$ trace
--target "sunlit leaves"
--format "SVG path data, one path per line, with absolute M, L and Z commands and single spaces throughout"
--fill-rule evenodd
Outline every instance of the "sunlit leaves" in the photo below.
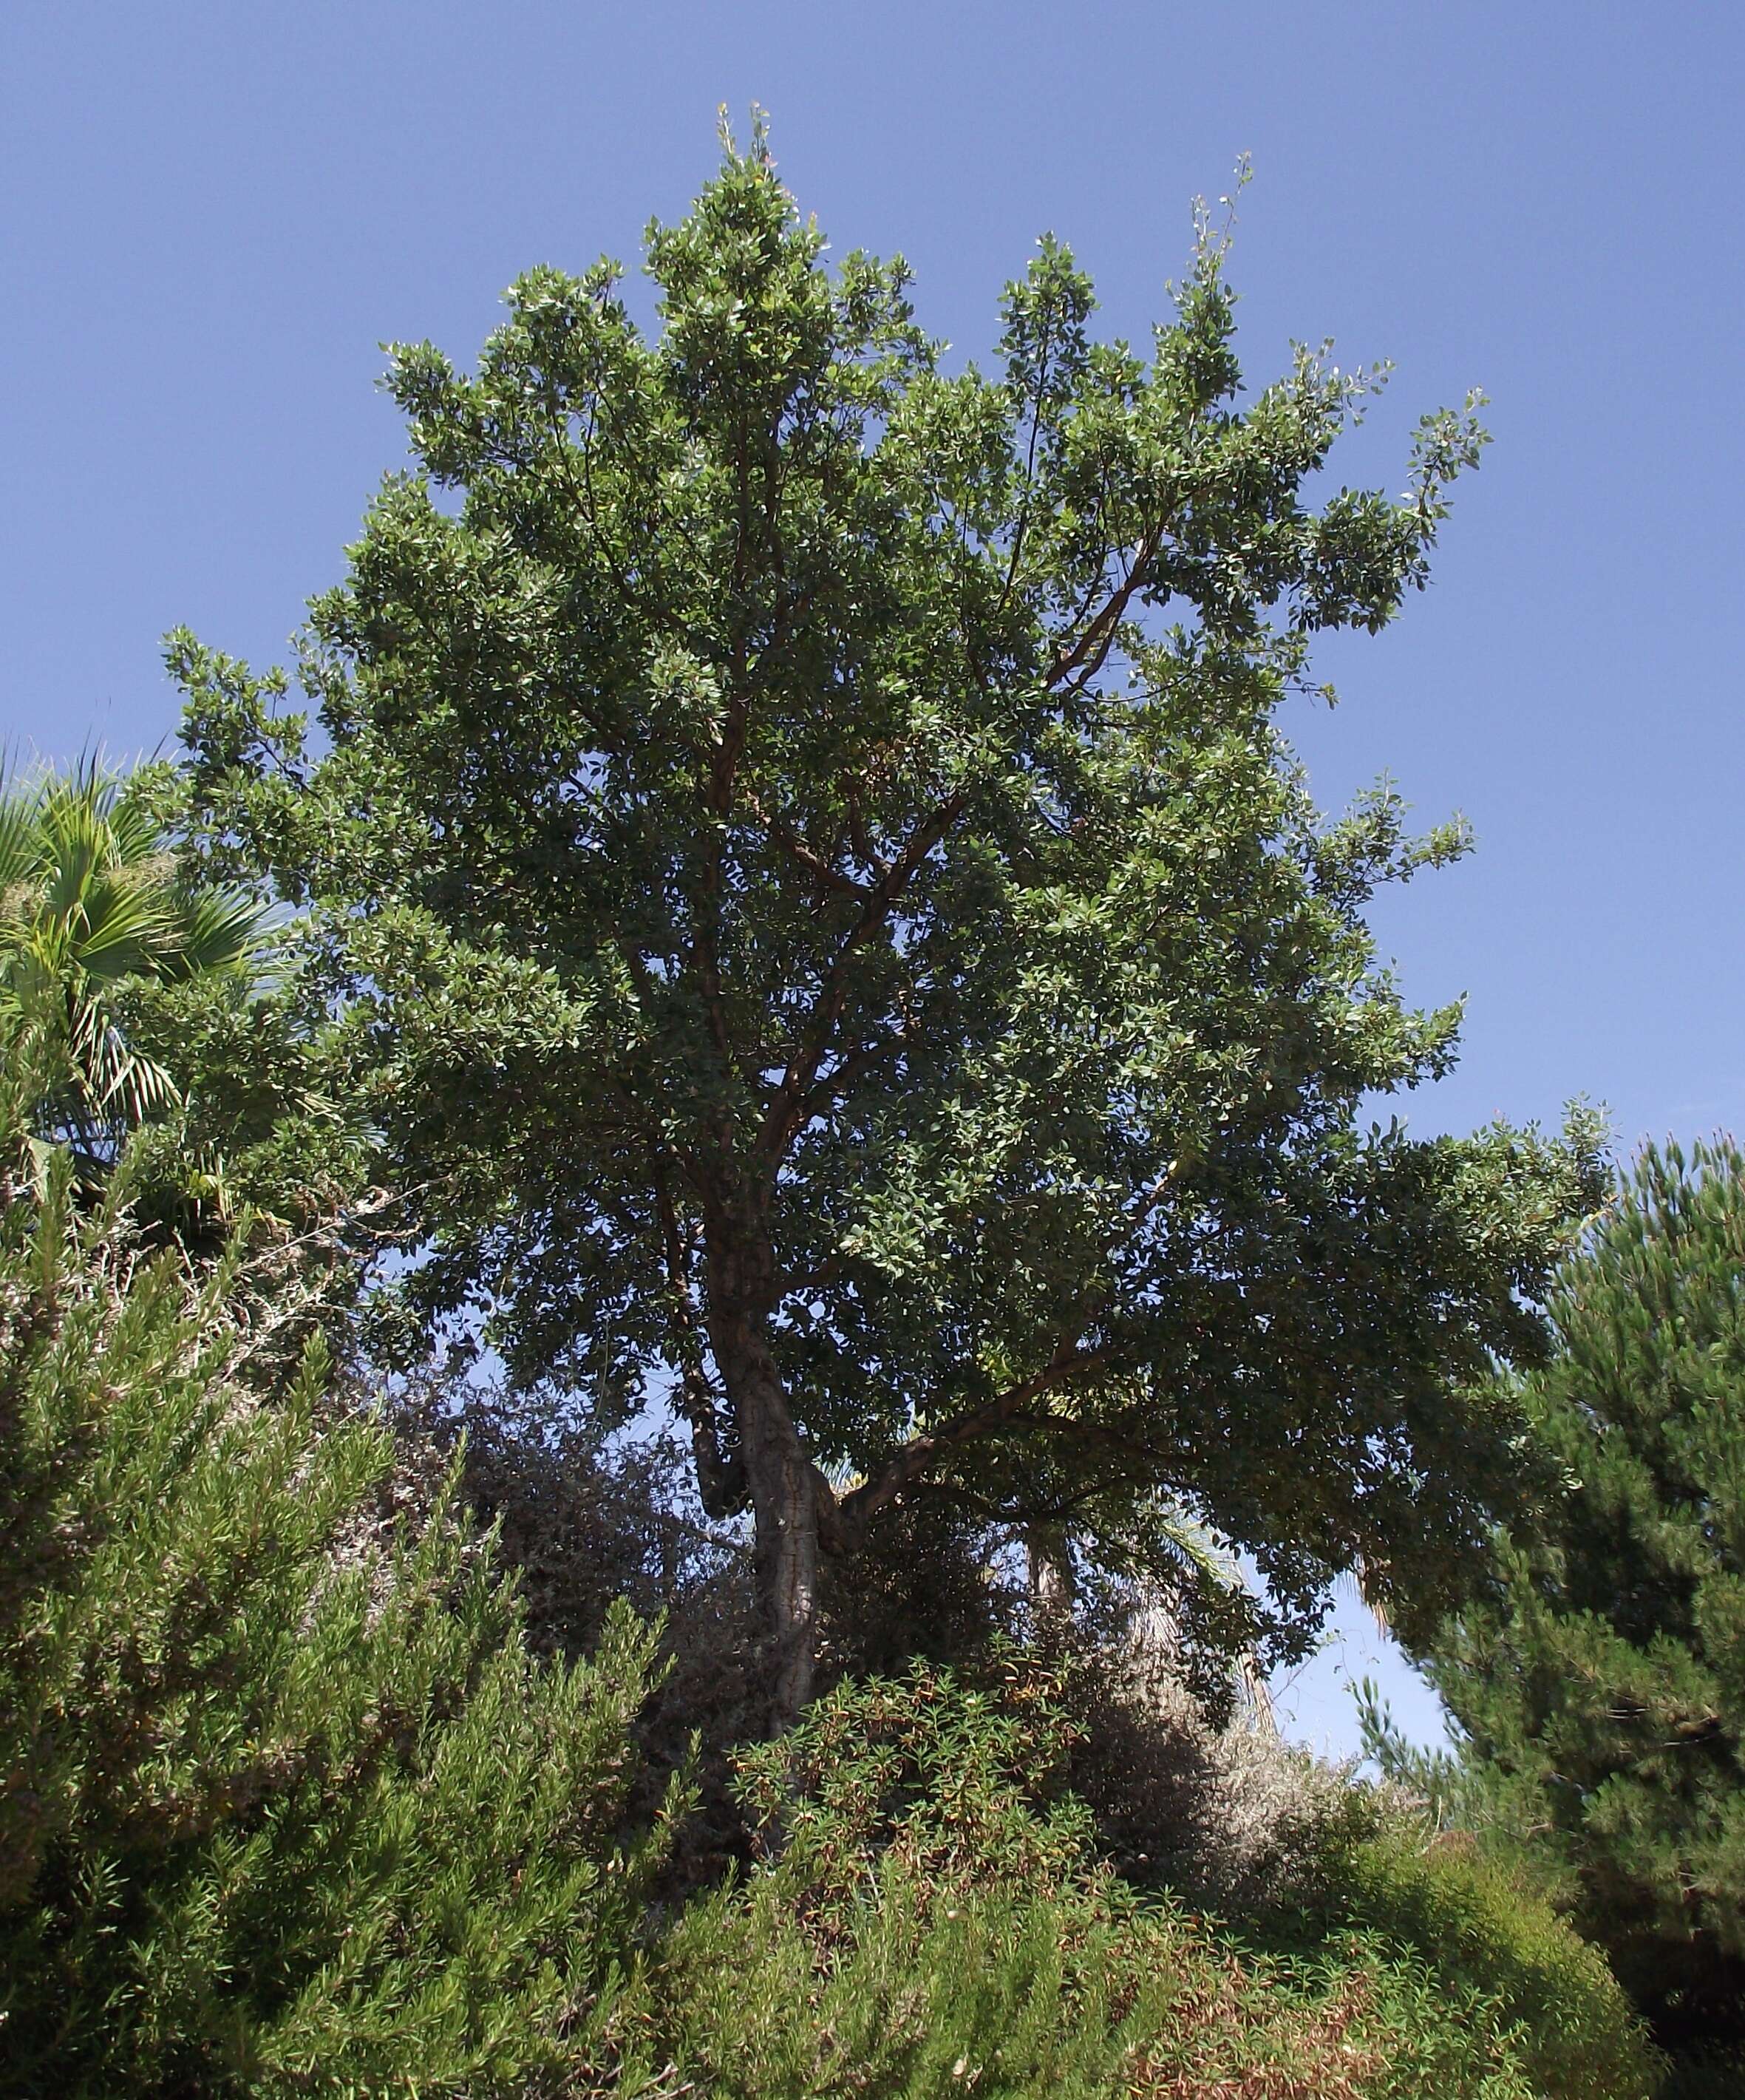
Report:
M 50 773 L 0 791 L 0 1026 L 11 1057 L 38 1077 L 38 1123 L 90 1154 L 100 1152 L 116 1133 L 172 1105 L 176 1090 L 164 1065 L 130 1044 L 115 1009 L 116 995 L 132 981 L 173 984 L 200 974 L 247 971 L 258 959 L 264 923 L 261 907 L 239 892 L 189 887 L 178 871 L 147 795 L 132 794 L 87 761 L 67 777 Z

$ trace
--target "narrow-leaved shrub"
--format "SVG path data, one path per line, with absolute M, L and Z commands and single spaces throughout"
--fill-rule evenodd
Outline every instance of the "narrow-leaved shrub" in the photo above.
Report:
M 620 1827 L 634 1715 L 648 1686 L 653 1635 L 619 1613 L 592 1659 L 568 1668 L 535 1661 L 487 1553 L 443 1498 L 416 1528 L 384 1517 L 376 1497 L 392 1459 L 385 1430 L 318 1409 L 327 1370 L 317 1345 L 287 1389 L 262 1396 L 241 1374 L 263 1310 L 236 1254 L 196 1274 L 174 1250 L 142 1255 L 117 1199 L 81 1210 L 66 1159 L 12 1147 L 19 1167 L 0 1183 L 0 2051 L 12 2091 L 57 2095 L 517 2093 L 579 2066 L 634 1948 L 650 1847 L 626 1845 Z
M 1449 1974 L 1381 1934 L 1337 1930 L 1293 1956 L 1258 1954 L 1179 1901 L 1139 1897 L 1095 1857 L 1093 1818 L 1061 1788 L 1074 1729 L 1058 1703 L 1061 1679 L 1033 1657 L 1007 1650 L 973 1685 L 927 1665 L 894 1679 L 838 1687 L 785 1736 L 742 1758 L 742 1790 L 764 1851 L 747 1882 L 692 1904 L 670 1935 L 637 2020 L 638 2076 L 720 2100 L 1542 2100 L 1509 2008 L 1483 1981 Z M 1593 2087 L 1596 2097 L 1632 2089 L 1616 2082 Z

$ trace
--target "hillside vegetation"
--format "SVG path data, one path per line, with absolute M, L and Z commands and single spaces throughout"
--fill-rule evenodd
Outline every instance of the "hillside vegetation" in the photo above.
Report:
M 118 1189 L 81 1207 L 64 1158 L 37 1186 L 14 1103 L 0 1270 L 7 1529 L 0 1708 L 8 1772 L 0 1896 L 4 2035 L 13 2089 L 70 2093 L 384 2093 L 1647 2094 L 1650 2061 L 1603 1965 L 1531 1897 L 1368 1795 L 1303 1789 L 1269 1908 L 1294 1942 L 1287 1951 L 1161 1890 L 1138 1891 L 1099 1861 L 1095 1814 L 1063 1785 L 1074 1738 L 1059 1666 L 996 1642 L 971 1676 L 929 1665 L 837 1688 L 787 1735 L 735 1760 L 750 1860 L 736 1876 L 679 1905 L 654 1899 L 685 1831 L 686 1789 L 669 1784 L 651 1818 L 629 1816 L 639 1711 L 659 1673 L 657 1631 L 614 1609 L 587 1661 L 535 1660 L 513 1591 L 445 1488 L 408 1517 L 383 1421 L 337 1403 L 320 1343 L 263 1387 L 252 1375 L 282 1257 L 231 1250 L 206 1271 L 142 1243 Z
M 1465 850 L 1458 824 L 1413 839 L 1388 787 L 1324 816 L 1278 727 L 1323 631 L 1377 632 L 1425 581 L 1453 485 L 1484 445 L 1476 399 L 1421 422 L 1401 496 L 1334 487 L 1324 469 L 1379 380 L 1303 351 L 1264 390 L 1244 387 L 1223 229 L 1201 212 L 1188 274 L 1145 351 L 1095 337 L 1091 282 L 1051 237 L 1003 296 L 994 363 L 957 364 L 916 323 L 906 266 L 826 249 L 780 184 L 761 130 L 647 252 L 657 325 L 637 321 L 615 265 L 525 276 L 471 374 L 429 344 L 394 353 L 416 466 L 386 483 L 299 645 L 302 692 L 178 633 L 183 753 L 120 779 L 90 763 L 0 789 L 0 2086 L 46 2100 L 404 2095 L 410 2100 L 1663 2100 L 1740 2091 L 1743 1167 L 1729 1147 L 1649 1161 L 1620 1190 L 1596 1117 L 1421 1140 L 1368 1108 L 1448 1069 L 1460 1013 L 1408 1007 L 1366 922 L 1373 896 Z M 1333 1582 L 1351 1577 L 1434 1673 L 1465 1732 L 1456 1754 L 1425 1758 L 1370 1715 L 1381 1781 L 1315 1764 L 1270 1727 L 1267 1671 L 1311 1650 Z

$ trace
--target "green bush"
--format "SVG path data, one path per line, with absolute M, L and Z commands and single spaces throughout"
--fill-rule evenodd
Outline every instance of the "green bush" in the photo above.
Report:
M 654 1634 L 615 1610 L 595 1653 L 571 1666 L 536 1661 L 489 1550 L 454 1514 L 454 1489 L 402 1495 L 386 1428 L 336 1410 L 319 1344 L 288 1383 L 266 1374 L 302 1312 L 254 1257 L 200 1264 L 142 1246 L 122 1207 L 126 1175 L 76 1201 L 67 1159 L 7 1142 L 0 1107 L 0 2049 L 17 2091 L 61 2095 L 390 2094 L 901 2100 L 1112 2100 L 1218 2093 L 1226 2100 L 1619 2100 L 1649 2093 L 1655 2067 L 1597 1960 L 1500 1872 L 1460 1849 L 1423 1846 L 1356 1797 L 1320 1818 L 1294 1946 L 1264 1952 L 1216 1928 L 1181 1899 L 1136 1895 L 1098 1857 L 1095 1822 L 1064 1784 L 1082 1727 L 1064 1712 L 1061 1671 L 996 1643 L 972 1681 L 933 1665 L 835 1689 L 787 1736 L 739 1754 L 738 1800 L 758 1848 L 751 1871 L 655 1923 L 648 1896 L 677 1788 L 641 1842 L 626 1830 L 634 1723 L 653 1675 Z
M 582 2065 L 634 1951 L 650 1847 L 627 1846 L 619 1828 L 632 1720 L 648 1686 L 652 1635 L 618 1615 L 593 1658 L 570 1670 L 539 1665 L 523 1647 L 513 1599 L 448 1505 L 414 1526 L 382 1505 L 391 1446 L 374 1423 L 322 1420 L 323 1356 L 311 1348 L 291 1386 L 263 1403 L 244 1374 L 279 1310 L 235 1255 L 199 1276 L 174 1251 L 146 1257 L 112 1196 L 94 1215 L 70 1200 L 68 1161 L 19 1149 L 20 1171 L 0 1177 L 0 2047 L 16 2091 L 60 2095 L 526 2093 L 531 2078 Z
M 1337 1930 L 1289 1957 L 1247 1948 L 1178 1902 L 1140 1899 L 1095 1859 L 1088 1815 L 1060 1788 L 1073 1730 L 1058 1705 L 1059 1678 L 1009 1649 L 977 1684 L 920 1665 L 899 1679 L 838 1688 L 787 1736 L 741 1759 L 746 1808 L 763 1831 L 763 1860 L 747 1882 L 691 1906 L 669 1936 L 640 2019 L 639 2075 L 729 2100 L 935 2099 L 972 2093 L 989 2100 L 1219 2094 L 1225 2100 L 1533 2100 L 1542 2094 L 1495 1979 L 1412 1952 L 1403 1935 Z M 1649 2089 L 1614 2081 L 1582 2089 L 1599 2096 Z
M 1475 1993 L 1492 2003 L 1512 2032 L 1512 2048 L 1538 2093 L 1553 2100 L 1638 2100 L 1655 2092 L 1663 2067 L 1599 1951 L 1580 1939 L 1520 1871 L 1487 1855 L 1466 1833 L 1436 1833 L 1411 1813 L 1386 1812 L 1358 1793 L 1342 1825 L 1330 1825 L 1319 1856 L 1300 1877 L 1293 1924 L 1298 1933 L 1357 1930 L 1377 1947 L 1421 1964 L 1439 1988 Z

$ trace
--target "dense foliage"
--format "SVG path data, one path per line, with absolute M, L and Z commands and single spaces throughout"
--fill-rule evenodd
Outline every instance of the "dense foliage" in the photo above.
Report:
M 652 1635 L 619 1617 L 593 1660 L 573 1670 L 536 1666 L 521 1644 L 513 1596 L 493 1582 L 488 1558 L 441 1504 L 421 1526 L 403 1525 L 382 1494 L 392 1453 L 379 1424 L 331 1416 L 319 1348 L 266 1403 L 244 1374 L 280 1305 L 268 1279 L 234 1258 L 196 1276 L 176 1251 L 143 1254 L 112 1193 L 95 1213 L 71 1202 L 69 1155 L 57 1154 L 41 1203 L 25 1188 L 15 1097 L 0 1192 L 0 2049 L 8 2092 L 55 2094 L 523 2093 L 538 2069 L 572 2061 L 640 1925 L 638 1851 L 619 1842 L 631 1721 L 647 1689 Z
M 1268 2096 L 1646 2095 L 1641 2049 L 1549 1917 L 1518 1926 L 1475 1960 L 1458 1886 L 1439 1918 L 1349 1903 L 1351 1819 L 1321 1820 L 1313 1888 L 1327 1926 L 1288 1956 L 1248 1952 L 1166 1897 L 1139 1898 L 1098 1860 L 1095 1815 L 1063 1790 L 1075 1736 L 1058 1670 L 996 1645 L 974 1681 L 934 1668 L 837 1689 L 786 1737 L 742 1757 L 738 1790 L 762 1854 L 749 1874 L 661 1919 L 647 1905 L 676 1798 L 626 1828 L 635 1717 L 650 1688 L 654 1634 L 609 1611 L 594 1654 L 578 1665 L 534 1661 L 487 1546 L 398 1470 L 381 1423 L 338 1404 L 317 1343 L 287 1383 L 250 1365 L 306 1285 L 275 1244 L 192 1267 L 178 1250 L 143 1247 L 127 1215 L 125 1154 L 99 1202 L 74 1203 L 68 1153 L 36 1172 L 12 1085 L 0 1249 L 0 2027 L 10 2089 L 28 2093 L 829 2094 Z M 1530 2039 L 1518 2034 L 1523 1934 L 1544 1936 L 1589 2048 L 1571 2083 L 1568 2006 Z
M 1425 576 L 1451 482 L 1483 442 L 1470 410 L 1424 421 L 1405 496 L 1310 492 L 1372 382 L 1302 352 L 1285 379 L 1243 400 L 1222 239 L 1208 226 L 1149 355 L 1092 337 L 1091 284 L 1052 239 L 1006 294 L 997 368 L 953 368 L 914 321 L 905 266 L 851 254 L 832 272 L 757 139 L 647 250 L 662 328 L 643 333 L 613 266 L 527 275 L 470 377 L 429 345 L 399 352 L 391 376 L 419 463 L 378 496 L 342 587 L 314 605 L 301 668 L 320 736 L 264 681 L 182 636 L 197 850 L 306 909 L 335 1067 L 381 1138 L 377 1176 L 411 1206 L 423 1257 L 400 1277 L 409 1312 L 487 1334 L 525 1380 L 554 1373 L 610 1418 L 645 1388 L 675 1396 L 709 1508 L 754 1519 L 778 1720 L 794 1717 L 811 1682 L 822 1557 L 852 1557 L 899 1502 L 1142 1539 L 1134 1512 L 1183 1499 L 1258 1560 L 1275 1626 L 1302 1639 L 1331 1577 L 1361 1557 L 1399 1614 L 1443 1602 L 1521 1471 L 1511 1407 L 1473 1382 L 1487 1355 L 1532 1347 L 1531 1300 L 1591 1188 L 1592 1131 L 1424 1140 L 1360 1124 L 1359 1105 L 1446 1067 L 1457 1015 L 1412 1012 L 1377 959 L 1362 914 L 1373 891 L 1460 850 L 1458 826 L 1410 839 L 1391 792 L 1324 822 L 1275 723 L 1320 630 L 1381 629 Z
M 1011 1652 L 976 1683 L 928 1668 L 839 1690 L 816 1703 L 797 1730 L 745 1756 L 742 1786 L 766 1833 L 767 1860 L 744 1886 L 696 1905 L 676 1930 L 655 1979 L 676 2062 L 700 2090 L 724 2096 L 940 2095 L 1225 2096 L 1232 2100 L 1357 2100 L 1359 2095 L 1498 2100 L 1646 2100 L 1656 2071 L 1602 1961 L 1523 1889 L 1502 1892 L 1461 1856 L 1426 1861 L 1411 1833 L 1350 1795 L 1311 1844 L 1291 1951 L 1264 1954 L 1174 1900 L 1140 1900 L 1095 1859 L 1091 1819 L 1062 1788 L 1075 1725 L 1059 1704 L 1060 1678 Z
M 1498 1542 L 1494 1583 L 1450 1626 L 1430 1654 L 1432 1677 L 1465 1732 L 1460 1767 L 1430 1774 L 1468 1818 L 1522 1835 L 1561 1863 L 1581 1928 L 1609 1951 L 1619 1974 L 1669 2044 L 1745 2036 L 1745 1156 L 1726 1143 L 1646 1151 L 1551 1297 L 1555 1356 L 1524 1382 L 1523 1398 L 1540 1435 L 1561 1461 L 1567 1487 L 1543 1533 Z
M 1460 849 L 1457 827 L 1412 841 L 1390 792 L 1324 822 L 1276 726 L 1319 629 L 1381 628 L 1425 575 L 1450 483 L 1483 442 L 1470 410 L 1424 422 L 1408 494 L 1308 496 L 1369 382 L 1300 354 L 1288 379 L 1243 400 L 1220 237 L 1209 226 L 1148 357 L 1092 339 L 1091 287 L 1051 239 L 1006 298 L 999 371 L 953 370 L 914 324 L 901 263 L 823 263 L 758 138 L 648 249 L 661 330 L 638 329 L 614 267 L 526 277 L 471 378 L 426 346 L 395 358 L 420 465 L 384 489 L 340 589 L 314 607 L 301 671 L 319 725 L 281 708 L 285 686 L 178 638 L 189 760 L 0 791 L 0 2081 L 23 2095 L 544 2100 L 1699 2100 L 1738 2091 L 1745 2022 L 1745 1155 L 1653 1154 L 1556 1272 L 1602 1189 L 1593 1123 L 1423 1142 L 1359 1123 L 1360 1102 L 1442 1070 L 1458 1017 L 1405 1008 L 1364 923 L 1373 890 Z M 1331 1577 L 1352 1567 L 1424 1652 L 1465 1732 L 1458 1755 L 1411 1753 L 1371 1710 L 1381 1788 L 1281 1744 L 1254 1689 L 1264 1652 L 1302 1648 Z

